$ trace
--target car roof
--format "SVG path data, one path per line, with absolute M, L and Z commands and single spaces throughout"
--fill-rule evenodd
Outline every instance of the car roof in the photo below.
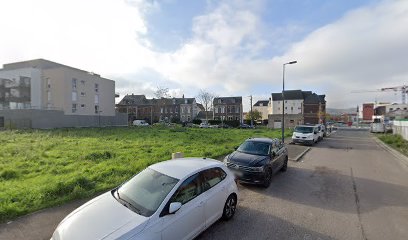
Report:
M 269 138 L 268 138 L 249 138 L 245 141 L 250 141 L 263 142 L 270 143 L 275 142 L 280 140 L 276 138 L 273 139 Z
M 217 166 L 222 166 L 221 162 L 213 159 L 203 158 L 179 158 L 177 159 L 169 160 L 154 164 L 148 167 L 157 171 L 174 178 L 181 179 L 185 177 L 190 175 L 191 173 Z

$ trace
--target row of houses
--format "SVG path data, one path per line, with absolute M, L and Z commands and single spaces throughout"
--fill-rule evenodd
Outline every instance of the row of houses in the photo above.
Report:
M 209 120 L 232 121 L 243 122 L 243 116 L 242 97 L 218 97 L 213 99 L 211 111 L 205 111 L 203 105 L 197 102 L 195 98 L 170 98 L 149 99 L 144 95 L 137 95 L 131 94 L 125 96 L 116 106 L 119 112 L 128 114 L 128 121 L 130 122 L 137 119 L 140 120 L 145 120 L 150 123 L 154 123 L 163 121 L 170 122 L 190 122 L 195 119 L 199 119 L 203 121 Z

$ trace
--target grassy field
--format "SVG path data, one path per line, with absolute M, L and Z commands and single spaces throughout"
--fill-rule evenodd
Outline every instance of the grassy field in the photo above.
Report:
M 403 154 L 406 156 L 408 156 L 408 141 L 404 140 L 401 135 L 387 134 L 377 134 L 378 138 L 385 143 Z
M 233 151 L 233 147 L 239 145 L 245 138 L 258 136 L 273 137 L 279 137 L 281 132 L 267 129 L 246 130 L 234 129 L 226 129 L 164 128 L 116 128 L 94 129 L 76 129 L 9 131 L 0 131 L 0 223 L 40 209 L 58 205 L 76 199 L 90 197 L 114 187 L 146 167 L 157 162 L 170 159 L 172 152 L 183 152 L 186 157 L 199 156 L 214 158 L 219 158 Z M 288 131 L 287 136 L 292 133 Z

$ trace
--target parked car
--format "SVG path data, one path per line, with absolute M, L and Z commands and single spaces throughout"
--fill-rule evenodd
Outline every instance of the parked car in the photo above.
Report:
M 221 218 L 228 220 L 233 217 L 237 206 L 238 192 L 234 179 L 234 175 L 220 162 L 215 160 L 202 158 L 190 158 L 165 161 L 150 166 L 120 186 L 91 200 L 75 210 L 62 220 L 53 234 L 51 240 L 106 239 L 118 239 L 169 240 L 192 239 Z
M 245 129 L 255 128 L 256 127 L 247 124 L 241 123 L 238 127 L 238 128 Z
M 323 139 L 325 136 L 325 126 L 322 124 L 317 124 L 316 127 L 317 125 L 318 133 L 318 141 L 324 140 Z
M 218 128 L 218 125 L 209 125 L 209 128 Z
M 309 145 L 313 145 L 313 144 L 318 142 L 319 140 L 319 134 L 318 127 L 314 125 L 299 125 L 295 127 L 292 137 L 292 142 L 295 143 L 299 143 Z
M 246 183 L 259 184 L 267 188 L 271 184 L 272 176 L 273 174 L 280 170 L 285 171 L 287 170 L 288 156 L 288 151 L 284 144 L 279 139 L 261 138 L 250 138 L 240 145 L 235 151 L 224 158 L 224 163 L 236 176 L 239 181 Z
M 201 128 L 209 128 L 209 124 L 207 123 L 202 123 L 198 126 Z
M 149 122 L 148 124 L 145 120 L 134 120 L 132 124 L 134 125 L 132 126 L 149 126 Z
M 224 123 L 222 123 L 217 126 L 220 128 L 230 128 L 232 127 Z

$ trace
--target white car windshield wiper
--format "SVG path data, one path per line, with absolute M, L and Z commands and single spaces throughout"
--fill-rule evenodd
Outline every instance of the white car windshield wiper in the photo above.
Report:
M 131 203 L 120 197 L 119 191 L 119 187 L 118 189 L 116 189 L 117 198 L 122 204 L 123 205 L 129 209 L 135 212 L 140 215 L 142 215 L 141 212 L 142 211 L 131 204 Z

